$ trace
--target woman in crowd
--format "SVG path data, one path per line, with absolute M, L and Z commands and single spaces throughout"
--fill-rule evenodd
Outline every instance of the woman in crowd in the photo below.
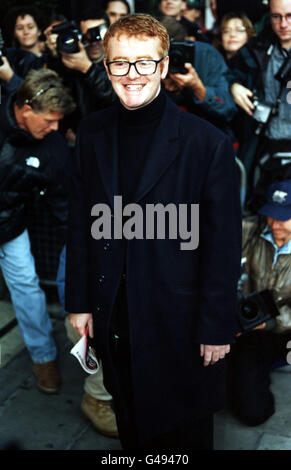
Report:
M 224 57 L 226 62 L 228 63 L 229 59 L 234 56 L 237 51 L 245 44 L 246 44 L 249 39 L 255 35 L 254 27 L 252 23 L 247 16 L 243 13 L 235 13 L 231 12 L 226 14 L 222 19 L 220 26 L 213 44 L 222 54 Z
M 40 14 L 36 8 L 32 7 L 27 7 L 15 7 L 8 12 L 4 20 L 3 24 L 8 45 L 14 47 L 18 47 L 21 49 L 31 52 L 37 56 L 41 56 L 43 49 L 43 43 L 41 40 L 41 23 Z

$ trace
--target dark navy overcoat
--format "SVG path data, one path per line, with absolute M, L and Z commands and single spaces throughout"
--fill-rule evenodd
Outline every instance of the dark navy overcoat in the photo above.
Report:
M 126 279 L 131 346 L 134 401 L 140 439 L 144 441 L 154 436 L 182 425 L 194 417 L 203 417 L 223 407 L 225 398 L 225 359 L 205 368 L 200 354 L 200 344 L 222 345 L 234 342 L 236 302 L 236 288 L 240 265 L 241 237 L 241 223 L 239 187 L 232 145 L 227 136 L 210 124 L 180 109 L 167 97 L 166 109 L 155 134 L 142 176 L 135 193 L 133 202 L 139 205 L 145 213 L 147 204 L 199 204 L 199 246 L 194 250 L 181 250 L 181 239 L 133 239 L 127 241 L 126 258 Z M 112 107 L 85 118 L 81 123 L 73 167 L 67 252 L 66 291 L 66 310 L 71 313 L 93 312 L 96 346 L 102 357 L 107 388 L 113 390 L 116 385 L 108 344 L 110 319 L 123 271 L 125 243 L 118 239 L 94 239 L 90 230 L 97 217 L 91 215 L 92 207 L 101 203 L 109 207 L 114 220 L 114 196 L 119 195 L 117 139 L 119 109 Z

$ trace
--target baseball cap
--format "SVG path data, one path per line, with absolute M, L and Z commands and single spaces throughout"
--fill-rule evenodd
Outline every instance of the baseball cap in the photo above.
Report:
M 291 179 L 283 181 L 277 182 L 270 185 L 267 191 L 267 203 L 260 208 L 258 212 L 259 214 L 269 216 L 281 221 L 285 221 L 291 219 Z

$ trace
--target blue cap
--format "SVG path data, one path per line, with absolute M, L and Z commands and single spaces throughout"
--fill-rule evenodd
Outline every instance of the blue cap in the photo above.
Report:
M 291 219 L 291 179 L 283 181 L 277 182 L 270 185 L 267 191 L 267 203 L 260 208 L 258 212 L 259 214 L 271 217 L 281 221 L 285 221 Z

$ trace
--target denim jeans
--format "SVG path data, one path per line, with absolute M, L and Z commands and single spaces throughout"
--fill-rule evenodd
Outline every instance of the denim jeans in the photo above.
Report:
M 55 359 L 57 354 L 56 346 L 52 336 L 52 327 L 46 305 L 46 301 L 45 294 L 39 285 L 39 280 L 35 268 L 35 264 L 33 256 L 31 252 L 29 237 L 26 229 L 23 233 L 14 239 L 0 246 L 0 263 L 5 281 L 9 290 L 19 327 L 31 358 L 34 363 L 44 363 Z

